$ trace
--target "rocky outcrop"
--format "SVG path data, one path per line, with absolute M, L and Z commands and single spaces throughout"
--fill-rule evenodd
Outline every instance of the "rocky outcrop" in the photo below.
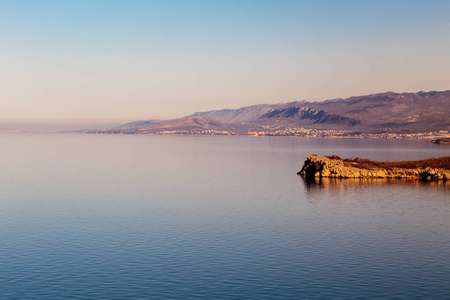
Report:
M 405 168 L 398 168 L 394 167 L 390 168 L 383 168 L 375 167 L 363 168 L 346 162 L 339 158 L 322 157 L 315 155 L 310 155 L 305 162 L 301 170 L 298 174 L 308 177 L 345 178 L 398 178 L 413 179 L 436 180 L 450 180 L 450 170 L 441 168 L 430 168 L 432 167 L 411 169 Z

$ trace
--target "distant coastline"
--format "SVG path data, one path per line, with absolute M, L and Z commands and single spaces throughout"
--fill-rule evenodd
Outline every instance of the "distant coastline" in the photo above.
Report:
M 271 136 L 276 136 L 326 138 L 339 138 L 384 139 L 424 139 L 437 144 L 450 144 L 450 132 L 446 130 L 418 133 L 369 133 L 353 132 L 341 130 L 324 130 L 312 129 L 300 127 L 301 128 L 287 128 L 282 130 L 272 131 L 250 131 L 246 133 L 240 133 L 232 131 L 216 130 L 166 130 L 154 132 L 150 130 L 141 130 L 137 131 L 133 130 L 115 129 L 107 129 L 95 131 L 84 131 L 84 133 L 95 134 L 138 134 L 161 135 L 178 135 L 227 136 L 254 136 L 258 137 Z
M 335 99 L 318 102 L 298 101 L 273 104 L 261 104 L 232 109 L 224 109 L 200 112 L 176 119 L 165 120 L 153 119 L 136 121 L 109 128 L 88 131 L 88 133 L 158 134 L 207 135 L 285 136 L 347 138 L 380 138 L 395 139 L 404 138 L 437 140 L 450 139 L 450 90 L 439 92 L 435 91 L 411 93 L 398 93 L 390 92 L 351 97 L 346 99 Z

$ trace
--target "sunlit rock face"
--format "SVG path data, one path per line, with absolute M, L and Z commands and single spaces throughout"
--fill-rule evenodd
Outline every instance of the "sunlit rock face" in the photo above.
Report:
M 308 177 L 331 178 L 397 178 L 414 179 L 437 180 L 446 180 L 450 179 L 450 170 L 438 168 L 419 168 L 415 169 L 403 168 L 390 168 L 368 167 L 366 168 L 354 163 L 347 162 L 339 158 L 322 157 L 315 155 L 310 155 L 305 162 L 301 170 L 298 174 Z

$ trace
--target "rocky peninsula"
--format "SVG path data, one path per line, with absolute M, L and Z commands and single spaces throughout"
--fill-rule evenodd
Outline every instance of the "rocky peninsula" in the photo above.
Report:
M 301 170 L 298 174 L 306 177 L 323 178 L 398 178 L 411 179 L 434 180 L 450 180 L 450 156 L 445 157 L 414 161 L 386 162 L 379 162 L 361 158 L 349 159 L 343 159 L 335 155 L 323 157 L 312 154 L 308 157 Z

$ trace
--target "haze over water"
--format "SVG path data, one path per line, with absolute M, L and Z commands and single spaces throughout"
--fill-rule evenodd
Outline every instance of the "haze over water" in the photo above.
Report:
M 418 298 L 441 299 L 450 298 L 450 226 L 450 190 L 448 182 L 325 180 L 321 182 L 306 182 L 296 174 L 309 154 L 361 157 L 380 160 L 409 160 L 449 155 L 449 148 L 418 140 L 376 140 L 283 138 L 50 134 L 2 134 L 0 186 L 0 298 L 78 298 L 107 299 L 143 298 L 214 299 L 275 298 L 279 299 Z

